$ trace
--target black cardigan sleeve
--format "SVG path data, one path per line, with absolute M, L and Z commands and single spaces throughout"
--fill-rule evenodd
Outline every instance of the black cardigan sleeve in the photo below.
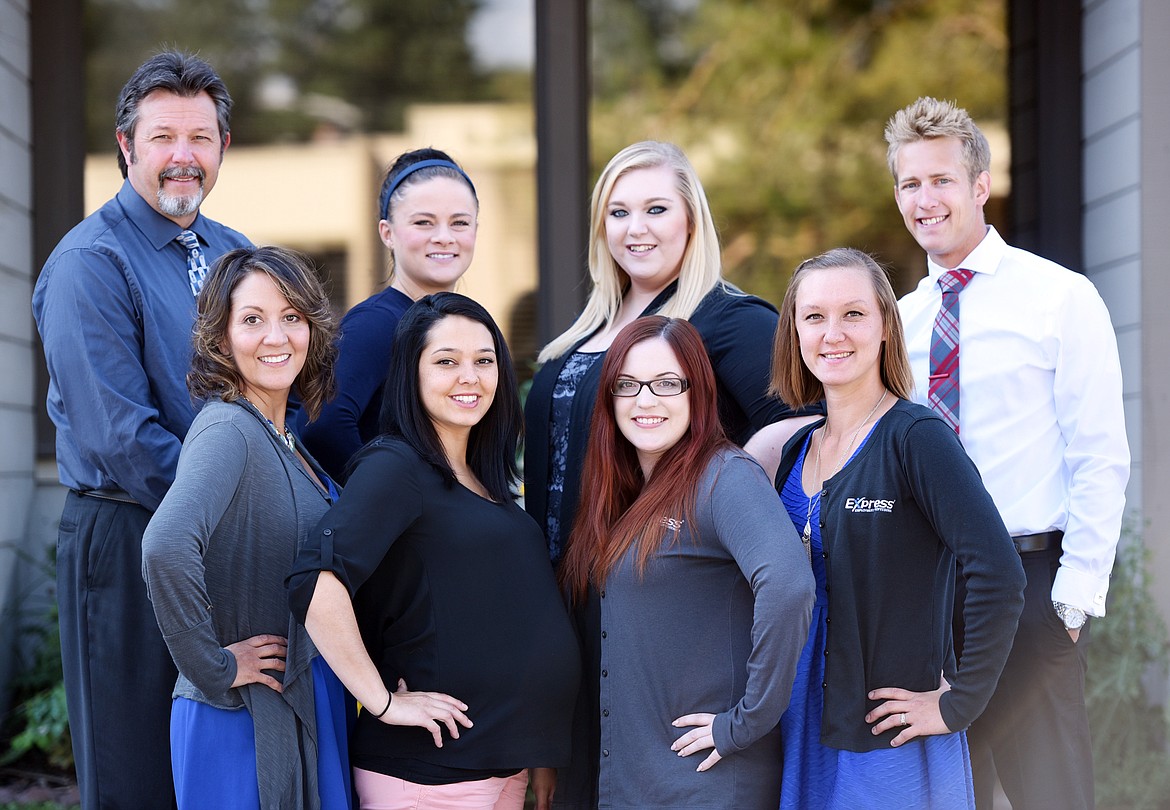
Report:
M 732 288 L 715 287 L 707 296 L 690 319 L 702 336 L 716 375 L 719 397 L 720 417 L 730 439 L 741 447 L 759 428 L 798 414 L 779 399 L 768 394 L 771 371 L 772 347 L 779 317 L 774 307 L 760 298 L 742 293 Z M 820 409 L 814 408 L 808 413 L 818 413 Z
M 998 512 L 977 471 L 951 429 L 942 420 L 930 418 L 916 420 L 903 435 L 900 451 L 906 479 L 914 498 L 940 538 L 961 565 L 966 579 L 966 597 L 962 607 L 965 626 L 963 657 L 950 689 L 940 700 L 940 712 L 949 729 L 963 730 L 982 713 L 994 690 L 1009 653 L 1022 606 L 1025 577 L 1020 559 Z

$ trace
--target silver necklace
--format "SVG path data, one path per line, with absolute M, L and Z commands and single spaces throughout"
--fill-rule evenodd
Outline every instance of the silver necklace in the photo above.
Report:
M 843 466 L 861 430 L 874 414 L 884 401 L 887 392 L 883 389 L 882 395 L 871 410 L 854 431 L 847 446 L 838 459 L 835 469 L 824 479 L 820 479 L 821 461 L 821 452 L 828 434 L 828 423 L 826 419 L 822 441 L 818 445 L 815 459 L 814 478 L 818 483 L 817 491 L 809 499 L 806 515 L 806 523 L 801 538 L 806 554 L 811 564 L 811 513 L 819 502 L 823 491 L 823 481 L 833 477 Z
M 248 397 L 241 395 L 243 399 L 249 403 L 258 412 L 281 442 L 291 451 L 295 452 L 295 438 L 286 425 L 285 429 L 282 431 L 277 428 L 272 420 L 268 419 L 258 407 Z

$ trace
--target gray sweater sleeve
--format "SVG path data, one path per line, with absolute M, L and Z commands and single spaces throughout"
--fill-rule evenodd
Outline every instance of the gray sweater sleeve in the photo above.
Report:
M 716 750 L 723 756 L 745 749 L 774 728 L 788 705 L 796 669 L 808 633 L 815 594 L 815 582 L 803 548 L 784 507 L 762 469 L 752 460 L 739 454 L 725 457 L 710 492 L 708 504 L 700 504 L 700 514 L 708 509 L 717 541 L 732 555 L 755 595 L 751 634 L 752 648 L 748 661 L 745 694 L 732 708 L 715 716 L 712 729 Z
M 229 421 L 214 421 L 188 436 L 179 461 L 176 479 L 145 531 L 142 548 L 143 572 L 156 617 L 171 655 L 180 673 L 206 696 L 221 695 L 230 689 L 237 670 L 234 656 L 222 646 L 216 636 L 205 577 L 204 557 L 211 537 L 235 495 L 247 463 L 248 445 L 240 429 Z

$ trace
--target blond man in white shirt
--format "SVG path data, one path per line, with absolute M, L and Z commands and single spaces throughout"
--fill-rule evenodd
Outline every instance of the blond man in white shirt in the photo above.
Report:
M 1015 645 L 988 709 L 969 731 L 978 807 L 991 809 L 996 772 L 1015 810 L 1045 807 L 1071 809 L 1093 807 L 1092 755 L 1084 699 L 1085 647 L 1088 641 L 1088 617 L 1104 616 L 1108 586 L 1120 530 L 1130 459 L 1123 418 L 1121 373 L 1115 336 L 1106 307 L 1088 278 L 1007 243 L 985 222 L 983 208 L 990 194 L 990 148 L 965 110 L 931 98 L 921 98 L 893 116 L 886 127 L 889 166 L 895 181 L 895 198 L 908 230 L 927 253 L 928 275 L 899 303 L 919 402 L 928 403 L 932 338 L 941 303 L 939 277 L 960 267 L 974 274 L 959 295 L 959 435 L 1016 542 L 1029 580 Z

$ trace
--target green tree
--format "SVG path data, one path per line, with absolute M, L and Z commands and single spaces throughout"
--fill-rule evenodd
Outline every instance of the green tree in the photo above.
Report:
M 628 141 L 651 136 L 676 141 L 689 152 L 704 180 L 722 237 L 726 274 L 752 291 L 778 301 L 797 262 L 834 246 L 848 245 L 867 250 L 904 272 L 901 288 L 925 269 L 921 254 L 903 228 L 892 199 L 893 184 L 885 164 L 884 123 L 894 111 L 920 95 L 954 98 L 985 124 L 1006 118 L 1006 38 L 1004 0 L 702 0 L 683 15 L 685 42 L 694 57 L 689 70 L 676 82 L 661 81 L 664 72 L 644 71 L 645 82 L 633 77 L 623 92 L 596 92 L 593 114 L 594 157 L 601 163 Z
M 630 92 L 662 91 L 685 80 L 697 56 L 694 43 L 689 40 L 690 28 L 694 21 L 696 3 L 691 0 L 593 0 L 590 6 L 592 66 L 590 78 L 595 96 L 605 99 L 619 98 Z
M 444 0 L 422 4 L 405 0 L 200 0 L 198 11 L 182 0 L 89 0 L 86 5 L 87 134 L 89 150 L 107 150 L 113 147 L 113 104 L 125 80 L 147 56 L 169 46 L 196 52 L 211 63 L 224 78 L 236 103 L 233 115 L 233 140 L 239 144 L 304 140 L 324 125 L 346 130 L 375 131 L 400 128 L 405 107 L 416 102 L 466 101 L 484 98 L 490 85 L 477 73 L 466 38 L 467 25 L 481 0 Z
M 347 101 L 362 111 L 364 128 L 373 131 L 401 128 L 404 109 L 409 103 L 464 101 L 482 98 L 484 83 L 475 70 L 465 34 L 469 21 L 480 4 L 477 0 L 443 0 L 439 2 L 412 2 L 399 0 L 319 0 L 308 4 L 304 0 L 283 0 L 272 4 L 289 8 L 291 19 L 274 13 L 274 20 L 281 25 L 279 68 L 308 93 Z

